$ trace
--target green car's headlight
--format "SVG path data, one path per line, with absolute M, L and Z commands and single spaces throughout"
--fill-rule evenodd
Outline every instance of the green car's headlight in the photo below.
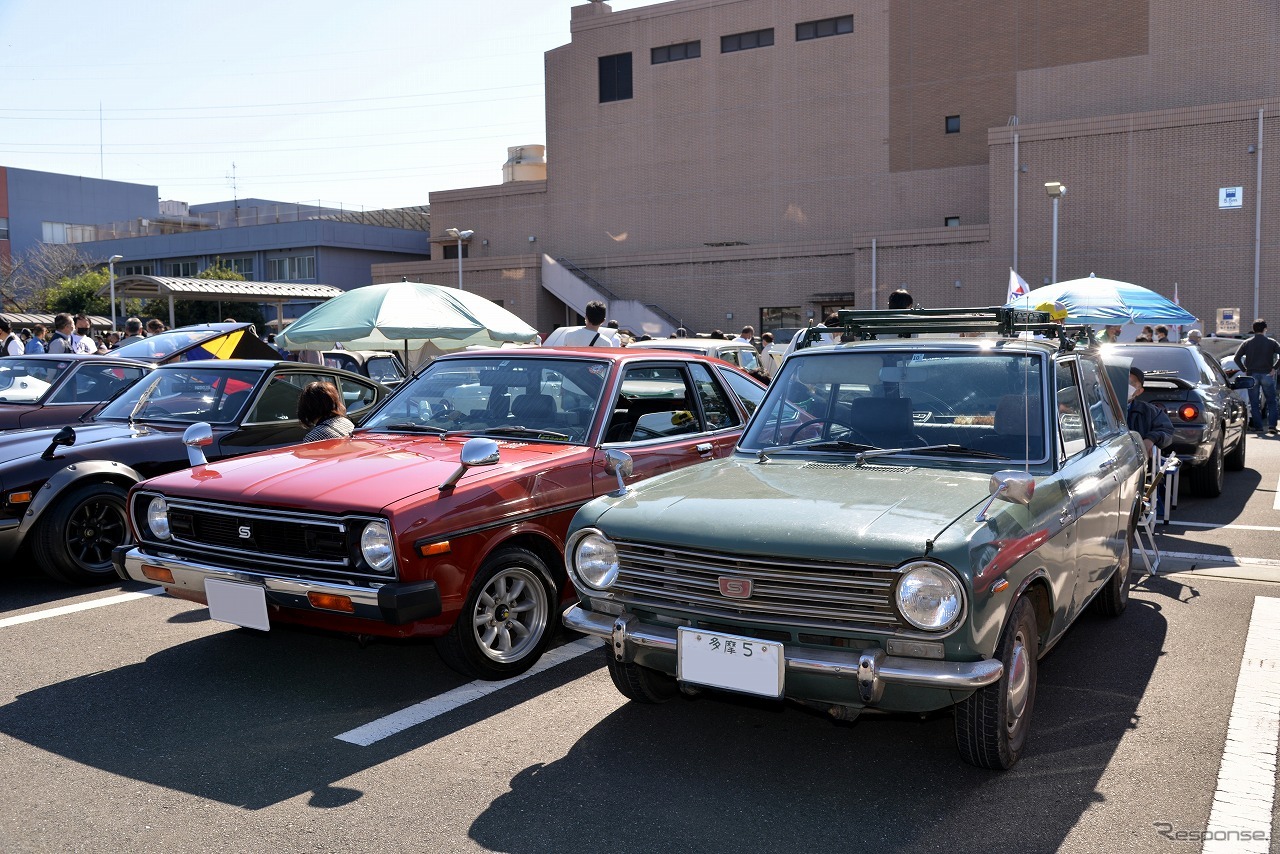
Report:
M 958 578 L 947 568 L 931 562 L 920 561 L 904 565 L 896 590 L 896 601 L 899 612 L 914 627 L 928 631 L 941 631 L 951 628 L 960 618 L 964 609 L 964 597 L 963 588 Z
M 163 497 L 157 496 L 152 498 L 148 505 L 146 515 L 146 525 L 150 532 L 159 539 L 168 540 L 171 536 L 171 530 L 168 513 L 167 503 Z
M 587 586 L 597 590 L 607 589 L 618 579 L 619 567 L 616 547 L 600 531 L 588 529 L 576 535 L 571 548 L 571 565 L 576 576 Z
M 378 572 L 386 572 L 392 569 L 394 562 L 394 549 L 388 525 L 383 521 L 373 521 L 366 525 L 360 537 L 360 548 L 362 557 L 371 569 Z

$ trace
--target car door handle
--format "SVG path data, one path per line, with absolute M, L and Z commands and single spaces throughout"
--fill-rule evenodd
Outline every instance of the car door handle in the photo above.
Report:
M 1061 510 L 1058 518 L 1060 523 L 1064 525 L 1068 524 L 1072 519 L 1071 507 L 1066 507 Z
M 708 443 L 700 443 L 695 446 L 695 451 L 700 454 L 708 454 L 712 452 L 713 447 L 712 443 L 706 442 Z
M 1110 471 L 1114 467 L 1115 463 L 1114 459 L 1109 459 L 1104 462 L 1098 466 L 1098 470 L 1103 472 Z

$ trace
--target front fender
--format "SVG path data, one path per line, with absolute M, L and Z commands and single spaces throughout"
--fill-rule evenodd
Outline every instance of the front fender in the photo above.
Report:
M 144 477 L 131 467 L 117 462 L 104 460 L 92 460 L 71 464 L 60 470 L 46 481 L 28 507 L 19 526 L 20 537 L 24 538 L 46 510 L 72 485 L 87 479 L 114 481 L 124 485 L 131 485 L 143 481 Z

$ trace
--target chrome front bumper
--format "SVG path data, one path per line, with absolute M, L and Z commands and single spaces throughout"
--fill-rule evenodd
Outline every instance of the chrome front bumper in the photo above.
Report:
M 860 697 L 864 703 L 873 704 L 880 700 L 885 684 L 963 691 L 971 691 L 998 682 L 1004 670 L 1000 661 L 989 659 L 973 662 L 953 662 L 889 656 L 878 647 L 861 650 L 810 649 L 784 645 L 785 673 L 835 678 L 856 678 Z M 642 624 L 635 616 L 626 614 L 618 617 L 588 611 L 575 604 L 565 611 L 562 622 L 566 628 L 603 639 L 618 661 L 633 662 L 638 651 L 651 650 L 676 655 L 678 642 L 676 627 Z
M 253 585 L 264 588 L 268 604 L 323 614 L 337 614 L 399 625 L 436 616 L 442 612 L 440 593 L 435 581 L 410 583 L 392 582 L 376 587 L 353 586 L 335 582 L 281 577 L 267 573 L 213 566 L 185 559 L 155 556 L 133 547 L 117 558 L 118 573 L 130 579 L 152 584 L 160 584 L 170 591 L 185 591 L 204 597 L 204 581 L 212 579 Z M 336 612 L 311 606 L 308 593 L 332 594 L 349 598 L 354 608 L 354 613 Z M 143 573 L 143 565 L 165 569 L 172 573 L 174 583 L 159 582 Z

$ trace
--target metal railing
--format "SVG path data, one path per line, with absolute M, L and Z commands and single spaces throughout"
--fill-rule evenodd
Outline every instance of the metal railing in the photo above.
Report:
M 304 221 L 329 221 L 428 232 L 430 224 L 429 206 L 369 210 L 348 208 L 339 203 L 327 204 L 318 201 L 290 204 L 268 205 L 243 205 L 228 209 L 187 214 L 158 214 L 154 217 L 140 217 L 133 220 L 95 225 L 76 225 L 67 228 L 67 243 L 77 243 L 134 237 L 151 236 Z

